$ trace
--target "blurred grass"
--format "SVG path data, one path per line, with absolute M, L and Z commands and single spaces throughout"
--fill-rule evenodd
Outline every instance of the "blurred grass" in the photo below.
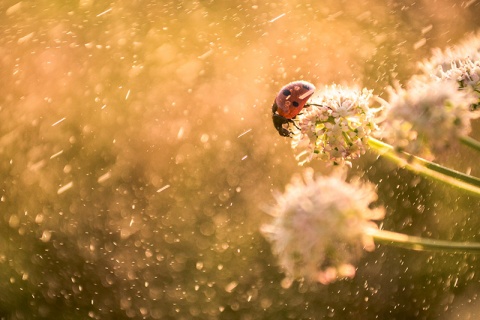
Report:
M 454 318 L 463 306 L 473 318 L 478 282 L 476 257 L 421 253 L 382 247 L 359 262 L 358 277 L 325 287 L 294 284 L 290 289 L 281 288 L 281 273 L 257 229 L 269 217 L 259 209 L 272 201 L 271 190 L 282 190 L 294 172 L 299 172 L 286 139 L 279 137 L 271 124 L 270 105 L 279 87 L 294 79 L 304 78 L 319 86 L 333 82 L 369 87 L 382 96 L 387 85 L 408 79 L 420 59 L 427 58 L 432 47 L 451 45 L 478 28 L 479 3 L 459 4 L 455 1 L 394 1 L 283 1 L 269 4 L 253 1 L 123 1 L 111 2 L 69 1 L 3 2 L 0 6 L 0 279 L 0 317 L 7 319 L 121 319 L 126 318 L 185 319 L 374 318 Z M 355 170 L 379 185 L 380 201 L 388 207 L 385 228 L 417 235 L 471 241 L 478 237 L 478 201 L 413 176 L 369 155 L 355 163 Z M 480 174 L 476 154 L 460 145 L 438 158 L 442 163 Z M 317 172 L 331 170 L 315 162 Z

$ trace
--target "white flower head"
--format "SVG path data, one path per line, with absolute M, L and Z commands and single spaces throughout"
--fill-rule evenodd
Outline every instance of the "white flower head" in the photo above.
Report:
M 448 71 L 452 67 L 452 63 L 454 64 L 469 59 L 473 61 L 476 61 L 480 60 L 480 32 L 479 34 L 470 36 L 463 41 L 456 45 L 442 50 L 438 48 L 434 50 L 432 55 L 429 59 L 419 63 L 419 68 L 426 74 L 431 74 L 435 75 L 438 71 Z
M 468 89 L 477 93 L 477 100 L 472 105 L 473 109 L 480 107 L 480 33 L 469 37 L 458 45 L 444 50 L 436 49 L 433 53 L 431 58 L 420 63 L 419 68 L 427 78 L 432 78 L 441 81 L 451 81 L 456 83 L 460 89 Z
M 298 129 L 293 128 L 292 148 L 298 151 L 297 158 L 301 166 L 314 159 L 320 159 L 333 164 L 349 164 L 350 160 L 354 159 L 365 153 L 369 136 L 378 129 L 376 122 L 377 114 L 381 108 L 376 109 L 370 108 L 373 99 L 372 91 L 365 89 L 353 89 L 332 85 L 317 93 L 308 101 L 309 107 L 304 108 L 297 118 L 296 125 Z
M 445 150 L 455 140 L 460 136 L 467 135 L 471 130 L 471 119 L 477 118 L 480 114 L 470 110 L 470 105 L 476 101 L 476 97 L 469 91 L 460 91 L 454 82 L 437 81 L 433 80 L 427 81 L 420 78 L 414 78 L 407 84 L 406 88 L 390 88 L 389 108 L 386 112 L 385 119 L 382 123 L 382 137 L 398 149 L 433 159 L 433 155 Z
M 349 183 L 337 176 L 324 176 L 314 179 L 313 170 L 306 170 L 303 177 L 295 176 L 287 187 L 285 193 L 276 196 L 277 204 L 271 208 L 271 214 L 275 217 L 271 224 L 263 226 L 262 231 L 265 236 L 271 243 L 273 252 L 278 256 L 280 265 L 286 272 L 288 279 L 304 279 L 311 282 L 317 281 L 325 284 L 334 281 L 338 278 L 352 277 L 356 274 L 353 263 L 357 261 L 361 254 L 363 248 L 371 252 L 374 248 L 373 238 L 366 234 L 365 230 L 378 227 L 371 220 L 384 218 L 384 208 L 372 209 L 369 205 L 377 199 L 373 184 L 356 181 Z

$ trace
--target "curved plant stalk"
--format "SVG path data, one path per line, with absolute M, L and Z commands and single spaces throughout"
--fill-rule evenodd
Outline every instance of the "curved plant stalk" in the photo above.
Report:
M 440 240 L 434 240 L 415 236 L 411 236 L 395 232 L 370 228 L 365 229 L 365 233 L 373 237 L 376 242 L 409 249 L 421 251 L 436 251 L 456 253 L 480 253 L 480 243 L 474 242 L 459 242 Z
M 424 176 L 447 184 L 480 196 L 480 179 L 440 165 L 410 154 L 405 152 L 398 152 L 390 145 L 371 137 L 370 137 L 368 142 L 371 148 L 382 156 L 387 158 L 403 168 Z
M 476 150 L 476 151 L 480 151 L 480 141 L 479 141 L 468 136 L 460 136 L 459 138 L 462 143 Z

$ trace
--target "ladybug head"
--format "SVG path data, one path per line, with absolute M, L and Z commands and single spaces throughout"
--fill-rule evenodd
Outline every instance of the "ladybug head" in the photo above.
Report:
M 287 119 L 279 115 L 274 113 L 272 116 L 272 118 L 274 126 L 280 135 L 285 137 L 289 137 L 291 136 L 291 132 L 287 129 L 283 127 L 283 124 L 291 122 L 293 122 L 293 120 L 289 119 Z

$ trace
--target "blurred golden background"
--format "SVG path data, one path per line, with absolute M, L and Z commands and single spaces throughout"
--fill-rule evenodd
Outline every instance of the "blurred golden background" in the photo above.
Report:
M 260 208 L 273 202 L 273 190 L 282 190 L 295 172 L 301 172 L 289 147 L 289 140 L 279 136 L 271 122 L 271 104 L 280 87 L 291 81 L 304 78 L 319 87 L 333 83 L 365 87 L 384 97 L 386 85 L 404 81 L 416 72 L 417 62 L 430 56 L 432 48 L 450 46 L 479 29 L 480 2 L 447 0 L 427 1 L 314 1 L 167 1 L 4 1 L 0 5 L 0 319 L 326 319 L 474 319 L 480 315 L 478 261 L 477 256 L 416 252 L 382 246 L 363 256 L 355 278 L 324 286 L 295 284 L 287 289 L 281 286 L 283 276 L 258 228 L 270 218 Z M 426 237 L 480 242 L 479 201 L 396 168 L 370 153 L 355 162 L 353 172 L 377 184 L 381 204 L 387 207 L 384 228 Z M 439 155 L 438 162 L 479 176 L 478 154 L 458 144 L 447 154 Z M 318 173 L 332 170 L 321 163 L 311 164 Z M 478 122 L 472 136 L 480 137 Z

